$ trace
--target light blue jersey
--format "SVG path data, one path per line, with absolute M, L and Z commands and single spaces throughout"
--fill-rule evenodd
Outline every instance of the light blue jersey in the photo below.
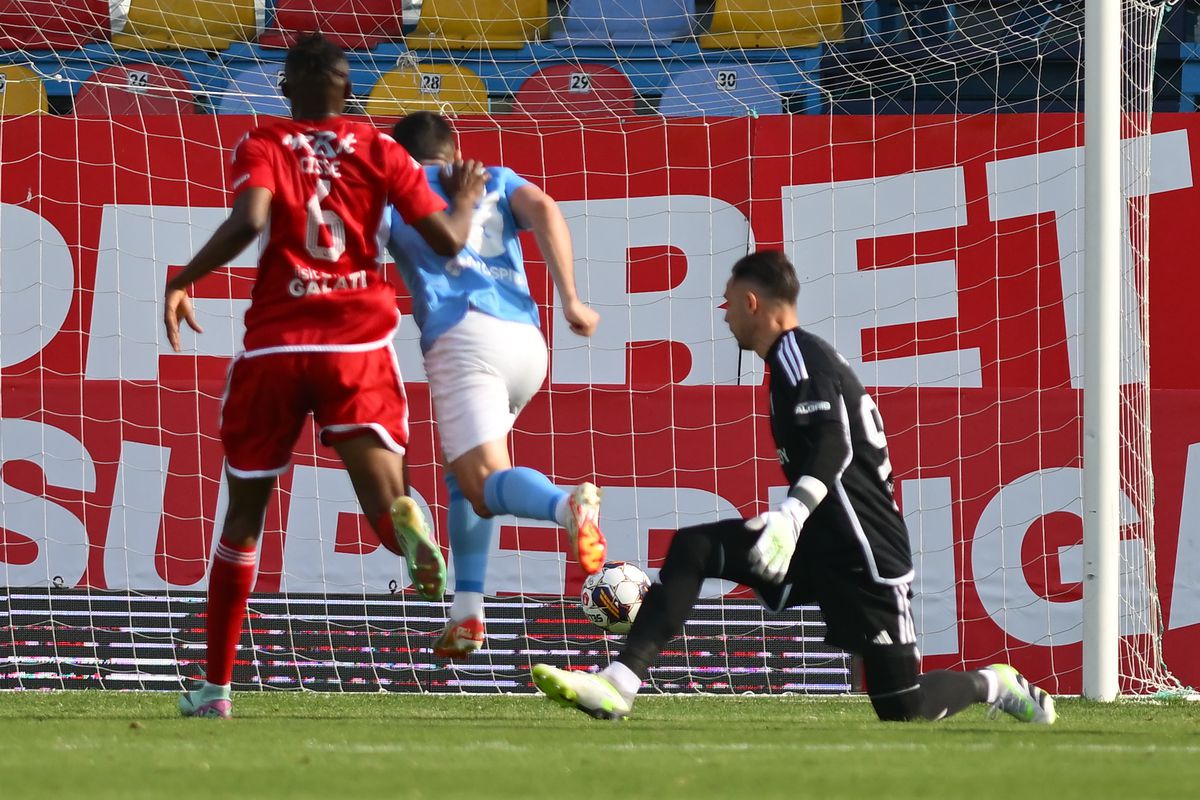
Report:
M 506 167 L 488 167 L 489 179 L 474 216 L 467 246 L 454 257 L 448 258 L 435 253 L 416 230 L 404 222 L 396 210 L 392 208 L 389 249 L 413 300 L 413 316 L 421 331 L 421 349 L 427 353 L 437 338 L 458 323 L 472 309 L 505 320 L 539 325 L 537 305 L 530 295 L 518 234 L 519 228 L 510 206 L 510 195 L 528 182 Z M 427 166 L 426 173 L 432 190 L 450 202 L 439 178 L 440 166 Z

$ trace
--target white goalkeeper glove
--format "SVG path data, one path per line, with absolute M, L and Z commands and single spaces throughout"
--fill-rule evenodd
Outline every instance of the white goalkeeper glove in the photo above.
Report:
M 788 571 L 803 525 L 809 514 L 808 508 L 796 498 L 788 497 L 777 510 L 765 512 L 745 522 L 746 530 L 759 533 L 756 543 L 749 552 L 750 569 L 769 583 L 780 583 Z

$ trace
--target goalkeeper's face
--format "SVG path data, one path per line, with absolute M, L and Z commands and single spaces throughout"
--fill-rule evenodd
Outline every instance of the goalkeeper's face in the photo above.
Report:
M 725 321 L 741 349 L 751 350 L 755 349 L 757 321 L 758 298 L 748 283 L 731 278 L 727 283 L 724 294 Z

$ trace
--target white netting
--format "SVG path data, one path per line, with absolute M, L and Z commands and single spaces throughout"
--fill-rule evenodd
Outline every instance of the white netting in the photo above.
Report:
M 574 235 L 580 292 L 604 317 L 591 346 L 567 332 L 533 241 L 525 241 L 531 283 L 554 354 L 548 384 L 519 420 L 512 455 L 566 485 L 589 478 L 607 489 L 604 518 L 613 556 L 657 569 L 673 528 L 758 511 L 782 492 L 755 358 L 736 351 L 718 307 L 729 265 L 756 246 L 784 247 L 802 274 L 801 322 L 836 344 L 873 390 L 887 423 L 899 497 L 917 551 L 916 614 L 929 667 L 1011 662 L 1053 690 L 1080 691 L 1080 465 L 1083 196 L 1082 2 L 755 0 L 273 0 L 0 0 L 0 368 L 0 529 L 4 686 L 165 685 L 198 673 L 206 567 L 225 504 L 216 421 L 228 358 L 237 350 L 254 267 L 251 252 L 204 281 L 197 305 L 206 329 L 180 357 L 168 352 L 160 329 L 162 285 L 225 216 L 228 149 L 257 120 L 288 111 L 277 86 L 287 43 L 316 28 L 346 46 L 356 91 L 350 109 L 384 125 L 417 108 L 454 115 L 466 155 L 511 167 L 558 198 Z M 267 519 L 252 619 L 234 679 L 241 684 L 448 691 L 528 690 L 531 662 L 597 664 L 611 644 L 585 622 L 574 601 L 583 576 L 563 559 L 557 531 L 505 519 L 492 558 L 489 645 L 470 665 L 450 670 L 429 652 L 446 610 L 404 592 L 403 568 L 375 546 L 344 473 L 307 429 Z M 1176 574 L 1171 615 L 1159 605 L 1159 567 L 1189 563 L 1191 538 L 1156 512 L 1150 437 L 1150 253 L 1168 252 L 1150 209 L 1190 194 L 1189 122 L 1176 117 L 1151 129 L 1151 113 L 1184 91 L 1194 9 L 1127 0 L 1123 137 L 1130 226 L 1123 308 L 1122 486 L 1128 499 L 1122 548 L 1122 690 L 1140 693 L 1177 685 L 1165 667 L 1196 652 L 1200 643 L 1166 631 L 1200 621 L 1200 595 Z M 652 679 L 663 689 L 841 691 L 852 683 L 847 659 L 825 647 L 813 611 L 766 617 L 746 593 L 715 585 Z M 415 327 L 409 318 L 396 341 L 413 408 L 413 485 L 444 535 L 446 500 Z M 1179 457 L 1169 456 L 1172 515 L 1185 501 Z
M 1147 546 L 1145 556 L 1124 549 L 1121 569 L 1122 621 L 1133 621 L 1141 633 L 1120 638 L 1122 690 L 1136 692 L 1179 689 L 1180 685 L 1163 660 L 1162 639 L 1164 620 L 1157 590 L 1157 570 L 1155 560 L 1155 482 L 1152 468 L 1150 346 L 1151 213 L 1148 199 L 1153 191 L 1151 120 L 1154 107 L 1155 62 L 1165 3 L 1133 0 L 1123 7 L 1124 45 L 1122 79 L 1122 140 L 1130 143 L 1123 150 L 1121 181 L 1123 195 L 1128 198 L 1128 242 L 1123 259 L 1121 341 L 1123 384 L 1121 411 L 1121 489 L 1130 500 L 1133 514 L 1122 518 L 1122 525 L 1135 526 Z

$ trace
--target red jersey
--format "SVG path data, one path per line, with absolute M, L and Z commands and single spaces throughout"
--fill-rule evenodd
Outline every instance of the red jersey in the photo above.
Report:
M 256 186 L 272 191 L 270 224 L 245 320 L 244 349 L 248 353 L 279 348 L 289 351 L 361 350 L 389 343 L 399 323 L 395 292 L 380 263 L 388 235 L 385 212 L 390 202 L 409 223 L 446 208 L 446 202 L 430 189 L 424 171 L 396 141 L 367 124 L 337 117 L 322 121 L 278 121 L 252 129 L 234 149 L 230 186 L 236 194 Z

